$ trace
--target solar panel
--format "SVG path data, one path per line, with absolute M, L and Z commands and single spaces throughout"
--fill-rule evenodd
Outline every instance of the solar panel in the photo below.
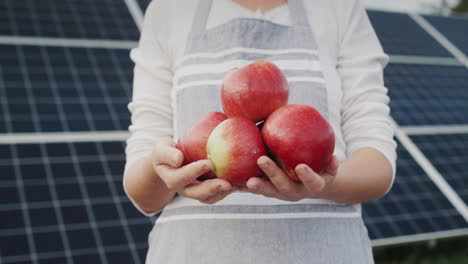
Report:
M 447 38 L 458 48 L 465 54 L 468 54 L 468 38 L 466 37 L 468 34 L 468 17 L 451 17 L 429 16 L 423 16 L 427 20 Z
M 116 49 L 82 48 L 2 45 L 0 49 L 0 60 L 4 66 L 0 70 L 0 95 L 3 108 L 0 115 L 0 133 L 33 132 L 126 130 L 131 118 L 127 107 L 130 98 L 133 63 L 129 60 L 129 50 Z
M 461 229 L 468 227 L 468 223 L 464 219 L 424 172 L 410 155 L 400 144 L 397 149 L 398 160 L 397 163 L 397 175 L 392 189 L 386 196 L 376 201 L 370 201 L 363 204 L 363 217 L 368 229 L 371 239 L 378 239 L 405 236 L 418 234 Z
M 368 10 L 368 15 L 380 41 L 386 53 L 396 55 L 426 56 L 445 57 L 452 57 L 448 51 L 447 51 L 435 40 L 426 32 L 413 20 L 406 14 L 400 13 L 393 13 Z
M 29 36 L 74 38 L 136 40 L 139 36 L 139 32 L 124 2 L 125 1 L 101 0 L 97 1 L 93 0 L 43 0 L 39 1 L 31 0 L 4 0 L 0 2 L 0 35 Z
M 152 220 L 141 216 L 126 197 L 122 187 L 122 174 L 125 156 L 123 143 L 116 142 L 86 143 L 63 143 L 0 145 L 0 198 L 0 218 L 0 254 L 2 263 L 32 263 L 35 259 L 42 263 L 71 263 L 71 259 L 76 263 L 143 263 L 147 248 L 147 236 L 152 226 Z
M 426 156 L 434 166 L 443 176 L 449 184 L 468 205 L 468 134 L 450 134 L 448 135 L 426 135 L 412 136 L 411 139 Z
M 468 80 L 468 71 L 465 67 L 457 66 L 420 65 L 402 64 L 389 64 L 385 70 L 385 83 L 389 90 L 392 115 L 399 125 L 441 125 L 468 124 Z

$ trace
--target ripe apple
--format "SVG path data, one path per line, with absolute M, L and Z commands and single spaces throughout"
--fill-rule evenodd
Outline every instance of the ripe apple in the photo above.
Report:
M 273 111 L 286 104 L 288 100 L 289 90 L 288 84 L 286 79 L 279 68 L 274 64 L 266 60 L 258 60 L 239 69 L 234 69 L 228 72 L 225 76 L 222 83 L 221 98 L 224 111 L 228 117 L 242 116 L 256 122 L 266 119 Z
M 265 155 L 265 148 L 260 131 L 254 122 L 244 117 L 233 117 L 222 122 L 213 130 L 208 139 L 207 146 L 207 151 L 208 157 L 213 163 L 215 167 L 214 173 L 218 177 L 226 180 L 237 186 L 245 185 L 246 181 L 252 177 L 258 177 L 262 176 L 262 172 L 257 164 L 257 160 L 260 156 Z
M 227 118 L 225 114 L 220 112 L 211 112 L 203 116 L 201 120 L 188 130 L 177 142 L 176 147 L 183 152 L 184 158 L 183 164 L 186 165 L 193 162 L 207 158 L 206 148 L 206 144 L 209 136 L 215 127 Z M 212 172 L 208 172 L 200 177 L 199 180 L 203 180 L 217 177 Z
M 333 129 L 327 121 L 316 109 L 309 105 L 301 104 L 288 104 L 278 109 L 269 116 L 264 125 L 262 131 L 262 135 L 267 148 L 271 151 L 272 157 L 283 169 L 290 178 L 296 181 L 300 181 L 294 170 L 297 165 L 301 164 L 305 164 L 312 168 L 315 172 L 320 173 L 330 162 L 334 151 L 335 139 Z

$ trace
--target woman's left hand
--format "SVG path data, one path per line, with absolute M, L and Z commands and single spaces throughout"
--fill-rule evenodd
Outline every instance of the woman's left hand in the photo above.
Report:
M 319 174 L 315 172 L 308 166 L 304 164 L 300 164 L 295 168 L 295 172 L 302 182 L 303 183 L 296 182 L 290 179 L 282 169 L 272 160 L 266 156 L 262 156 L 257 161 L 257 163 L 264 172 L 270 181 L 255 177 L 248 180 L 245 187 L 242 187 L 241 190 L 270 197 L 288 201 L 298 201 L 307 198 L 322 198 L 329 190 L 336 177 L 339 163 L 335 155 L 328 166 Z

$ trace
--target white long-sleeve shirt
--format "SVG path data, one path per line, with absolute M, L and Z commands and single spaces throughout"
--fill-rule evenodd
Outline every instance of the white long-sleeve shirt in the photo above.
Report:
M 389 159 L 395 175 L 396 146 L 389 118 L 389 98 L 383 82 L 383 70 L 389 58 L 384 53 L 365 12 L 358 0 L 309 0 L 304 2 L 313 31 L 318 45 L 320 61 L 328 89 L 329 121 L 335 131 L 336 139 L 335 155 L 341 160 L 345 160 L 352 152 L 364 147 L 371 147 L 380 151 Z M 127 157 L 126 170 L 135 161 L 151 153 L 155 142 L 164 137 L 173 137 L 173 114 L 171 92 L 173 88 L 174 67 L 182 56 L 198 1 L 183 1 L 183 7 L 180 1 L 153 1 L 147 9 L 139 46 L 131 51 L 131 57 L 135 64 L 132 102 L 128 105 L 132 115 L 129 130 L 131 134 L 127 142 L 126 153 Z M 239 17 L 247 17 L 264 19 L 278 24 L 289 25 L 291 21 L 287 5 L 280 6 L 264 14 L 246 9 L 229 0 L 214 0 L 208 20 L 207 27 L 213 27 Z

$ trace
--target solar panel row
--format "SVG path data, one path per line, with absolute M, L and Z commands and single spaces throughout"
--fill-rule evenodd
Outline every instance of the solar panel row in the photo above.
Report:
M 368 11 L 369 18 L 384 49 L 388 54 L 399 55 L 424 56 L 445 57 L 451 57 L 453 56 L 426 32 L 413 20 L 406 14 L 400 13 L 392 13 L 376 11 Z
M 468 133 L 464 134 L 429 135 L 413 136 L 411 137 L 413 141 L 443 176 L 450 185 L 463 200 L 468 205 L 468 175 L 467 171 L 468 157 Z
M 465 54 L 468 54 L 468 38 L 466 37 L 468 29 L 468 17 L 450 17 L 428 16 L 423 17 L 428 20 L 433 26 L 443 33 L 445 37 Z
M 401 145 L 398 145 L 397 152 L 398 157 L 397 170 L 398 174 L 395 180 L 392 190 L 384 197 L 377 201 L 371 201 L 363 204 L 363 216 L 369 231 L 371 239 L 378 239 L 427 233 L 441 231 L 454 230 L 468 227 L 468 223 L 451 204 L 409 154 Z
M 391 100 L 390 104 L 393 118 L 402 126 L 413 125 L 441 125 L 468 124 L 468 92 L 468 71 L 466 67 L 458 66 L 421 65 L 401 64 L 389 64 L 385 70 L 385 84 L 389 89 L 389 93 Z
M 81 131 L 126 130 L 130 122 L 130 118 L 127 106 L 131 94 L 132 66 L 127 50 L 114 49 L 81 48 L 5 45 L 0 45 L 0 59 L 4 67 L 0 68 L 0 95 L 2 102 L 2 114 L 0 114 L 0 133 L 35 132 Z
M 0 145 L 0 176 L 0 201 L 1 205 L 0 210 L 0 248 L 3 263 L 15 263 L 19 262 L 32 263 L 32 258 L 37 258 L 40 263 L 68 263 L 72 258 L 76 264 L 88 260 L 84 263 L 138 263 L 132 256 L 132 248 L 136 248 L 138 261 L 143 259 L 147 245 L 147 235 L 151 227 L 150 219 L 142 218 L 122 191 L 122 172 L 124 164 L 124 146 L 122 142 L 91 143 L 65 143 Z
M 137 40 L 139 36 L 138 30 L 124 2 L 125 1 L 101 0 L 97 1 L 93 0 L 43 0 L 39 1 L 31 0 L 4 0 L 0 2 L 0 35 L 27 36 L 74 38 L 97 39 L 106 39 Z

